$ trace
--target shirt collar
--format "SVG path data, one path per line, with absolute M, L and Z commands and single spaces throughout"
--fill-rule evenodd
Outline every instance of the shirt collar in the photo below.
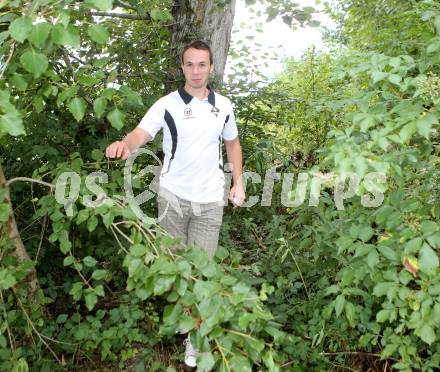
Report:
M 182 87 L 178 89 L 178 92 L 180 96 L 186 105 L 188 105 L 191 101 L 193 98 L 193 96 L 188 93 L 183 87 Z M 209 91 L 208 98 L 208 102 L 213 106 L 215 106 L 215 94 L 213 90 L 208 86 Z

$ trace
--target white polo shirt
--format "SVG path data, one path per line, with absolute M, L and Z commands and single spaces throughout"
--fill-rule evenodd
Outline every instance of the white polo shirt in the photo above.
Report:
M 238 132 L 231 102 L 225 97 L 210 90 L 208 97 L 202 101 L 192 96 L 182 88 L 161 98 L 148 110 L 138 126 L 146 131 L 154 138 L 157 132 L 163 127 L 163 143 L 164 161 L 160 178 L 160 186 L 170 191 L 179 197 L 189 201 L 201 203 L 217 202 L 223 200 L 225 179 L 223 169 L 222 150 L 221 152 L 222 139 L 231 140 L 237 138 Z

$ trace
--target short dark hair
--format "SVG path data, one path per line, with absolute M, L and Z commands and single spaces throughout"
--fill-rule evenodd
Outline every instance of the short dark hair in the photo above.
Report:
M 209 53 L 210 64 L 213 64 L 213 57 L 211 49 L 209 45 L 209 44 L 202 40 L 195 40 L 185 45 L 182 50 L 180 57 L 181 57 L 181 62 L 183 65 L 184 61 L 184 54 L 188 49 L 192 48 L 200 50 L 207 50 Z

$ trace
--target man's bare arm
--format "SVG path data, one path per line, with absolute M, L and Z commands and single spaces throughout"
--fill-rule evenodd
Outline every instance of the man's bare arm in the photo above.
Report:
M 106 156 L 109 158 L 118 158 L 127 159 L 129 155 L 140 147 L 151 141 L 152 137 L 148 132 L 142 129 L 137 127 L 133 131 L 129 132 L 123 140 L 114 142 L 106 148 Z
M 230 191 L 229 198 L 235 206 L 240 206 L 244 202 L 245 198 L 245 191 L 243 187 L 242 176 L 242 152 L 240 143 L 238 137 L 232 140 L 224 140 L 225 145 L 227 154 L 228 161 L 232 164 L 232 168 L 233 186 Z

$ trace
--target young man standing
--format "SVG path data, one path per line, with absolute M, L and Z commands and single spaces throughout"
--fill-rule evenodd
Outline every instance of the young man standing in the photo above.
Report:
M 194 41 L 184 47 L 181 56 L 181 66 L 185 79 L 185 86 L 161 98 L 150 108 L 137 127 L 121 141 L 116 141 L 106 148 L 106 157 L 127 159 L 131 153 L 153 139 L 159 130 L 163 128 L 163 151 L 165 155 L 164 162 L 160 177 L 160 187 L 158 201 L 160 223 L 172 236 L 181 238 L 184 244 L 190 244 L 205 250 L 210 257 L 214 256 L 217 247 L 220 227 L 222 221 L 225 178 L 223 168 L 221 144 L 223 139 L 225 144 L 228 160 L 231 165 L 233 185 L 229 193 L 229 200 L 236 206 L 240 206 L 246 199 L 241 177 L 242 171 L 242 153 L 234 114 L 230 100 L 214 92 L 208 86 L 209 75 L 213 72 L 212 53 L 209 46 L 202 41 Z M 185 361 L 195 365 L 195 356 Z M 177 200 L 178 206 L 174 208 Z

